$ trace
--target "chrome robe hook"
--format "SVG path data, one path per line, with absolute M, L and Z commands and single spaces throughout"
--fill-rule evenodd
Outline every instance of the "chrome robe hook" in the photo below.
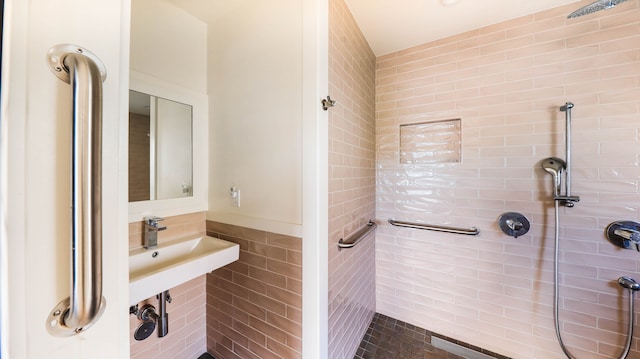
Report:
M 336 101 L 331 99 L 328 95 L 326 99 L 322 99 L 322 102 L 321 100 L 323 110 L 327 111 L 329 108 L 335 106 L 336 102 Z

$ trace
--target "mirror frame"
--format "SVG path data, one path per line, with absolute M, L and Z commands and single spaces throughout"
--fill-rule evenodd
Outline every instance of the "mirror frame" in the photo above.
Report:
M 207 143 L 208 133 L 208 96 L 166 82 L 151 76 L 130 70 L 130 80 L 129 89 L 178 102 L 192 106 L 192 145 L 193 195 L 189 197 L 181 197 L 177 198 L 145 201 L 129 202 L 129 210 L 128 219 L 129 223 L 133 222 L 142 221 L 145 216 L 156 216 L 165 217 L 204 211 L 208 210 L 208 185 L 207 181 L 208 165 L 208 147 Z M 128 143 L 126 147 L 128 153 Z

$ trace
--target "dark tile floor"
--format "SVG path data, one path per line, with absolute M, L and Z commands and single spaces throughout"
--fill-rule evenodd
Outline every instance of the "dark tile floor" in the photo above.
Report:
M 381 314 L 376 313 L 353 359 L 464 359 L 464 357 L 442 350 L 431 345 L 431 337 L 435 336 L 458 345 L 497 359 L 507 359 L 509 358 L 458 341 L 426 330 Z

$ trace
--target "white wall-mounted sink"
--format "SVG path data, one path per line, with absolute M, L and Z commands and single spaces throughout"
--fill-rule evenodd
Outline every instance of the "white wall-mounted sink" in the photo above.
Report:
M 159 244 L 156 248 L 150 249 L 139 248 L 129 251 L 129 258 L 130 305 L 134 305 L 141 301 L 209 272 L 235 261 L 239 259 L 239 244 L 208 236 L 196 236 Z

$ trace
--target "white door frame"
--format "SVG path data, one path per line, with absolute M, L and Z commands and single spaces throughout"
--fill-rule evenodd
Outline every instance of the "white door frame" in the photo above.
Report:
M 2 82 L 2 103 L 0 123 L 0 284 L 1 349 L 0 354 L 3 358 L 129 358 L 127 199 L 126 190 L 126 136 L 129 54 L 129 0 L 103 2 L 80 0 L 7 0 L 4 11 Z M 103 86 L 103 293 L 108 304 L 100 320 L 84 333 L 65 338 L 53 337 L 47 332 L 45 324 L 48 314 L 58 302 L 69 295 L 69 241 L 70 224 L 65 219 L 69 217 L 69 135 L 67 131 L 71 109 L 71 87 L 56 78 L 47 67 L 46 51 L 57 44 L 73 44 L 84 47 L 97 55 L 107 67 L 107 79 Z

